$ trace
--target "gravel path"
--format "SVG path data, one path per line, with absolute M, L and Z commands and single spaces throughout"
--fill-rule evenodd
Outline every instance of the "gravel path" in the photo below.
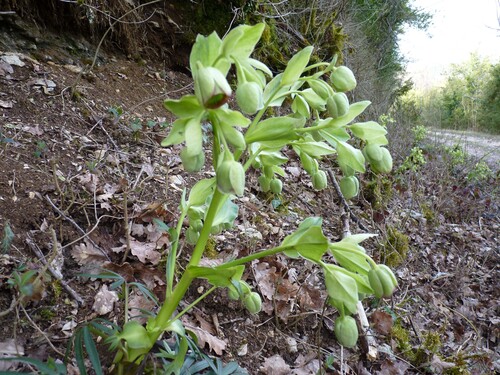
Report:
M 495 171 L 500 170 L 500 135 L 494 135 L 469 131 L 462 131 L 435 129 L 428 130 L 428 138 L 435 142 L 451 146 L 458 144 L 470 155 L 483 160 L 488 163 L 491 168 Z

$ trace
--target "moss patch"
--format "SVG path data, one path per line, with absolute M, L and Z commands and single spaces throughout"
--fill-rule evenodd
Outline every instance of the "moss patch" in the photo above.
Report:
M 408 254 L 409 248 L 409 237 L 394 227 L 388 225 L 387 229 L 386 240 L 379 245 L 379 251 L 380 257 L 384 263 L 389 267 L 395 267 L 399 265 L 406 260 Z

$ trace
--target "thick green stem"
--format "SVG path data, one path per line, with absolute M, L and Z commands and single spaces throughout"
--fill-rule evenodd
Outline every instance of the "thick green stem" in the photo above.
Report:
M 176 228 L 176 237 L 173 242 L 171 250 L 171 254 L 169 254 L 166 273 L 167 280 L 166 291 L 166 301 L 170 298 L 172 294 L 174 277 L 175 273 L 175 268 L 177 255 L 177 251 L 179 243 L 180 234 L 182 229 L 183 222 L 187 214 L 186 210 L 183 210 L 178 221 Z
M 164 329 L 169 325 L 172 316 L 192 282 L 194 278 L 188 270 L 186 270 L 175 287 L 169 299 L 165 300 L 158 314 L 154 320 L 154 338 L 153 342 L 162 334 Z M 189 265 L 195 266 L 199 263 L 204 251 L 209 237 L 213 222 L 221 204 L 223 203 L 227 196 L 216 189 L 213 195 L 212 200 L 205 219 L 203 228 L 190 260 Z

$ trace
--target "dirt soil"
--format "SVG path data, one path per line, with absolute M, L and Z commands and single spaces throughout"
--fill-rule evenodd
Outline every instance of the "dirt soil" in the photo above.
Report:
M 188 176 L 182 169 L 177 148 L 162 148 L 159 143 L 166 135 L 172 116 L 161 107 L 163 98 L 176 98 L 193 90 L 189 76 L 164 69 L 159 61 L 136 62 L 119 55 L 105 54 L 94 72 L 81 74 L 85 59 L 55 46 L 31 53 L 27 51 L 0 51 L 0 232 L 3 240 L 14 235 L 10 246 L 5 245 L 0 256 L 0 352 L 13 355 L 12 346 L 29 357 L 45 360 L 50 357 L 63 361 L 68 339 L 78 326 L 98 316 L 118 323 L 123 322 L 123 299 L 111 286 L 111 281 L 78 276 L 108 268 L 122 275 L 126 280 L 144 283 L 161 299 L 164 292 L 163 269 L 169 238 L 152 223 L 156 218 L 173 227 L 182 190 L 210 171 Z M 364 176 L 365 193 L 351 202 L 352 209 L 369 232 L 381 234 L 378 239 L 367 241 L 366 248 L 379 262 L 396 254 L 396 272 L 401 286 L 390 301 L 369 300 L 366 306 L 378 353 L 377 359 L 368 359 L 365 346 L 342 350 L 333 338 L 334 310 L 324 307 L 325 296 L 321 272 L 310 264 L 278 256 L 249 265 L 245 277 L 264 297 L 264 312 L 251 316 L 239 303 L 229 300 L 225 291 L 216 291 L 186 317 L 185 323 L 196 333 L 206 353 L 237 363 L 251 374 L 315 374 L 328 357 L 334 361 L 325 374 L 361 374 L 456 373 L 487 374 L 500 370 L 498 341 L 499 327 L 499 223 L 498 198 L 475 188 L 458 186 L 450 193 L 439 186 L 439 176 L 421 180 L 418 197 L 411 185 L 419 182 L 416 175 L 388 177 L 394 189 L 383 197 L 384 206 L 376 205 L 369 193 L 370 176 Z M 259 194 L 255 176 L 250 177 L 246 198 L 239 200 L 240 212 L 235 230 L 217 235 L 212 257 L 242 256 L 280 242 L 306 216 L 323 216 L 325 233 L 332 241 L 342 238 L 341 205 L 333 187 L 316 194 L 307 176 L 297 168 L 300 163 L 293 158 L 287 170 L 286 185 L 279 208 L 273 209 L 273 197 Z M 26 283 L 30 297 L 18 305 L 19 288 L 10 287 L 14 276 L 30 270 L 44 271 L 42 279 L 29 278 Z M 389 237 L 389 228 L 396 228 L 410 240 L 405 254 Z M 201 280 L 188 291 L 187 302 L 195 300 L 208 286 Z M 135 291 L 130 297 L 132 307 L 149 308 L 151 303 Z M 124 255 L 125 223 L 130 228 L 132 253 Z M 180 262 L 188 259 L 190 247 L 184 245 Z M 353 234 L 363 232 L 354 221 L 350 223 Z M 113 358 L 102 350 L 105 367 Z M 77 374 L 74 362 L 70 361 L 67 368 Z M 53 274 L 43 265 L 49 260 Z

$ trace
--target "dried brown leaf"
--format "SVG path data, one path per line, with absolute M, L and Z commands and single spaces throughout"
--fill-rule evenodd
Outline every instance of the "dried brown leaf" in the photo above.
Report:
M 113 291 L 109 291 L 107 285 L 103 284 L 98 292 L 94 298 L 94 303 L 92 307 L 95 312 L 99 315 L 105 315 L 112 311 L 115 303 L 119 300 L 117 292 Z
M 86 238 L 83 243 L 75 245 L 72 250 L 71 253 L 72 256 L 78 264 L 82 266 L 90 264 L 103 264 L 107 261 L 105 257 L 100 250 L 93 245 Z
M 391 315 L 385 312 L 377 310 L 371 314 L 370 319 L 371 322 L 375 331 L 383 335 L 387 335 L 392 331 L 393 321 Z
M 185 324 L 186 328 L 194 333 L 197 337 L 199 342 L 199 346 L 202 347 L 206 344 L 208 344 L 210 349 L 214 351 L 217 355 L 221 356 L 227 345 L 225 341 L 220 339 L 206 331 L 198 327 L 194 326 L 190 324 Z
M 291 368 L 284 360 L 280 355 L 277 354 L 273 356 L 266 359 L 263 364 L 259 369 L 260 372 L 267 375 L 289 375 L 291 372 Z

